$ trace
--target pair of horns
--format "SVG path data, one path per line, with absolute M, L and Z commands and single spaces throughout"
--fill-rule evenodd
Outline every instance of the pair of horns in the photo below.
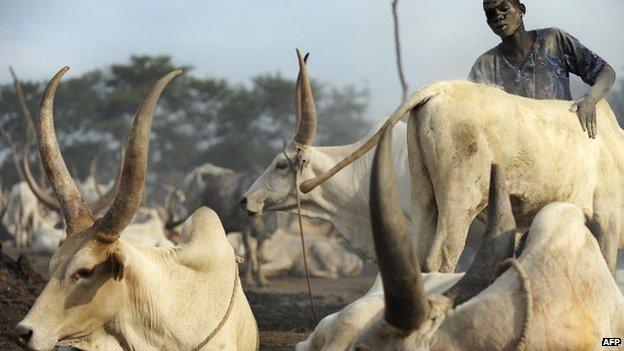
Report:
M 372 170 L 370 190 L 370 208 L 374 242 L 385 293 L 385 318 L 388 323 L 406 332 L 416 331 L 428 317 L 430 308 L 424 289 L 422 275 L 417 254 L 412 248 L 407 222 L 399 203 L 396 181 L 391 160 L 392 126 L 387 126 L 382 129 L 381 139 L 375 154 Z M 505 189 L 503 177 L 497 165 L 493 164 L 491 170 L 489 197 L 488 222 L 484 240 L 472 265 L 467 273 L 447 294 L 456 304 L 468 300 L 489 285 L 494 278 L 494 273 L 499 262 L 512 255 L 515 226 L 508 194 Z
M 295 108 L 297 131 L 293 139 L 296 142 L 303 145 L 310 145 L 316 133 L 317 121 L 317 114 L 311 84 L 307 70 L 306 65 L 309 54 L 302 58 L 300 51 L 296 48 L 299 66 L 299 72 L 296 83 L 295 94 Z
M 85 203 L 76 186 L 69 172 L 61 154 L 54 130 L 53 113 L 53 102 L 55 93 L 61 78 L 70 68 L 65 66 L 51 79 L 46 88 L 39 107 L 39 116 L 36 127 L 38 145 L 41 159 L 50 183 L 56 194 L 57 200 L 67 224 L 67 236 L 82 232 L 95 225 L 99 241 L 110 242 L 116 240 L 121 232 L 131 220 L 139 207 L 145 182 L 151 125 L 157 102 L 164 88 L 171 80 L 183 72 L 179 70 L 168 73 L 156 83 L 141 105 L 134 119 L 123 162 L 119 190 L 106 214 L 96 222 L 90 209 Z

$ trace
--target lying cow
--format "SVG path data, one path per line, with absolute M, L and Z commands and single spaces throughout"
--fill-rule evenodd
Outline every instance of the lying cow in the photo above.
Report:
M 167 234 L 165 228 L 165 223 L 161 218 L 156 209 L 143 209 L 143 216 L 142 221 L 135 221 L 129 224 L 121 233 L 121 237 L 127 240 L 149 246 L 158 247 L 172 248 L 175 246 L 173 242 L 167 238 Z
M 54 212 L 50 212 L 45 218 L 46 220 L 40 222 L 40 225 L 32 230 L 32 235 L 33 241 L 30 250 L 36 253 L 51 255 L 54 254 L 65 239 L 66 235 L 63 221 L 58 213 Z
M 315 236 L 306 236 L 306 250 L 310 275 L 314 277 L 333 279 L 340 277 L 359 275 L 363 267 L 363 262 L 360 257 L 345 248 L 339 239 L 333 237 Z M 301 247 L 301 240 L 299 235 L 292 235 L 278 228 L 265 242 L 256 258 L 260 260 L 262 274 L 268 277 L 286 272 L 290 272 L 301 276 L 305 276 L 305 269 Z M 228 240 L 238 254 L 243 257 L 245 250 L 241 233 L 228 233 Z M 252 251 L 256 245 L 256 241 L 252 236 L 249 240 Z
M 120 234 L 130 222 L 140 206 L 146 175 L 150 129 L 157 101 L 166 84 L 182 71 L 171 72 L 158 81 L 137 112 L 128 143 L 128 151 L 124 163 L 121 190 L 104 216 L 96 219 L 83 200 L 63 161 L 54 132 L 52 106 L 54 94 L 61 77 L 69 68 L 63 68 L 48 84 L 40 105 L 37 135 L 41 159 L 67 224 L 67 237 L 50 262 L 50 280 L 27 315 L 17 326 L 20 339 L 29 349 L 48 350 L 57 345 L 93 350 L 217 350 L 257 350 L 259 345 L 256 323 L 239 281 L 234 252 L 228 244 L 220 220 L 212 209 L 199 208 L 185 223 L 180 244 L 173 249 L 155 248 L 133 243 L 120 238 Z
M 599 348 L 603 337 L 624 335 L 624 298 L 611 274 L 595 238 L 585 224 L 585 216 L 579 207 L 570 203 L 553 202 L 540 210 L 531 224 L 529 234 L 523 251 L 517 260 L 502 260 L 512 255 L 515 224 L 508 195 L 497 169 L 493 168 L 490 184 L 488 227 L 483 243 L 470 269 L 459 282 L 442 295 L 426 296 L 417 257 L 408 239 L 407 226 L 396 199 L 396 187 L 389 159 L 389 140 L 387 130 L 378 147 L 371 182 L 371 214 L 376 252 L 384 285 L 385 312 L 353 342 L 352 350 L 409 350 L 422 349 L 445 350 L 506 350 L 517 349 L 540 350 L 591 350 Z M 513 266 L 497 277 L 497 270 L 509 265 Z
M 337 312 L 324 317 L 318 324 L 306 340 L 297 344 L 295 350 L 302 351 L 341 350 L 347 350 L 358 335 L 375 321 L 377 316 L 384 310 L 384 294 L 381 276 L 378 275 L 372 288 L 364 295 Z M 423 273 L 423 283 L 427 296 L 442 293 L 455 284 L 464 274 L 460 273 Z

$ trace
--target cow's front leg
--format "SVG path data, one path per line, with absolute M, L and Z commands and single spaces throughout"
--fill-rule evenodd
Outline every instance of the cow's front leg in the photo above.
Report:
M 256 257 L 257 265 L 256 263 L 255 276 L 256 280 L 259 286 L 264 287 L 268 286 L 268 281 L 266 276 L 265 276 L 262 263 L 263 259 L 262 252 L 262 248 L 266 239 L 263 235 L 259 235 L 257 243 Z
M 257 244 L 256 248 L 252 247 L 251 242 L 251 233 L 249 227 L 243 228 L 243 229 L 241 234 L 244 248 L 245 248 L 245 274 L 244 281 L 245 285 L 249 286 L 254 283 L 253 278 L 253 272 L 257 269 L 258 265 L 257 260 Z

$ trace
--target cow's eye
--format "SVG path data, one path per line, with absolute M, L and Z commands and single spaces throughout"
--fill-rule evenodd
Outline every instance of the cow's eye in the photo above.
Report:
M 80 268 L 73 273 L 71 277 L 74 281 L 78 281 L 80 279 L 85 279 L 90 278 L 93 274 L 93 269 L 87 268 Z
M 288 167 L 288 164 L 286 160 L 282 160 L 278 162 L 277 161 L 276 168 L 279 169 L 284 169 Z

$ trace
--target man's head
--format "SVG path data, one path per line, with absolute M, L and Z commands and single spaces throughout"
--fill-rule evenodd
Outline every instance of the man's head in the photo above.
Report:
M 483 6 L 488 24 L 494 33 L 503 39 L 510 36 L 516 32 L 519 27 L 523 26 L 523 17 L 526 12 L 526 7 L 518 0 L 483 0 Z

